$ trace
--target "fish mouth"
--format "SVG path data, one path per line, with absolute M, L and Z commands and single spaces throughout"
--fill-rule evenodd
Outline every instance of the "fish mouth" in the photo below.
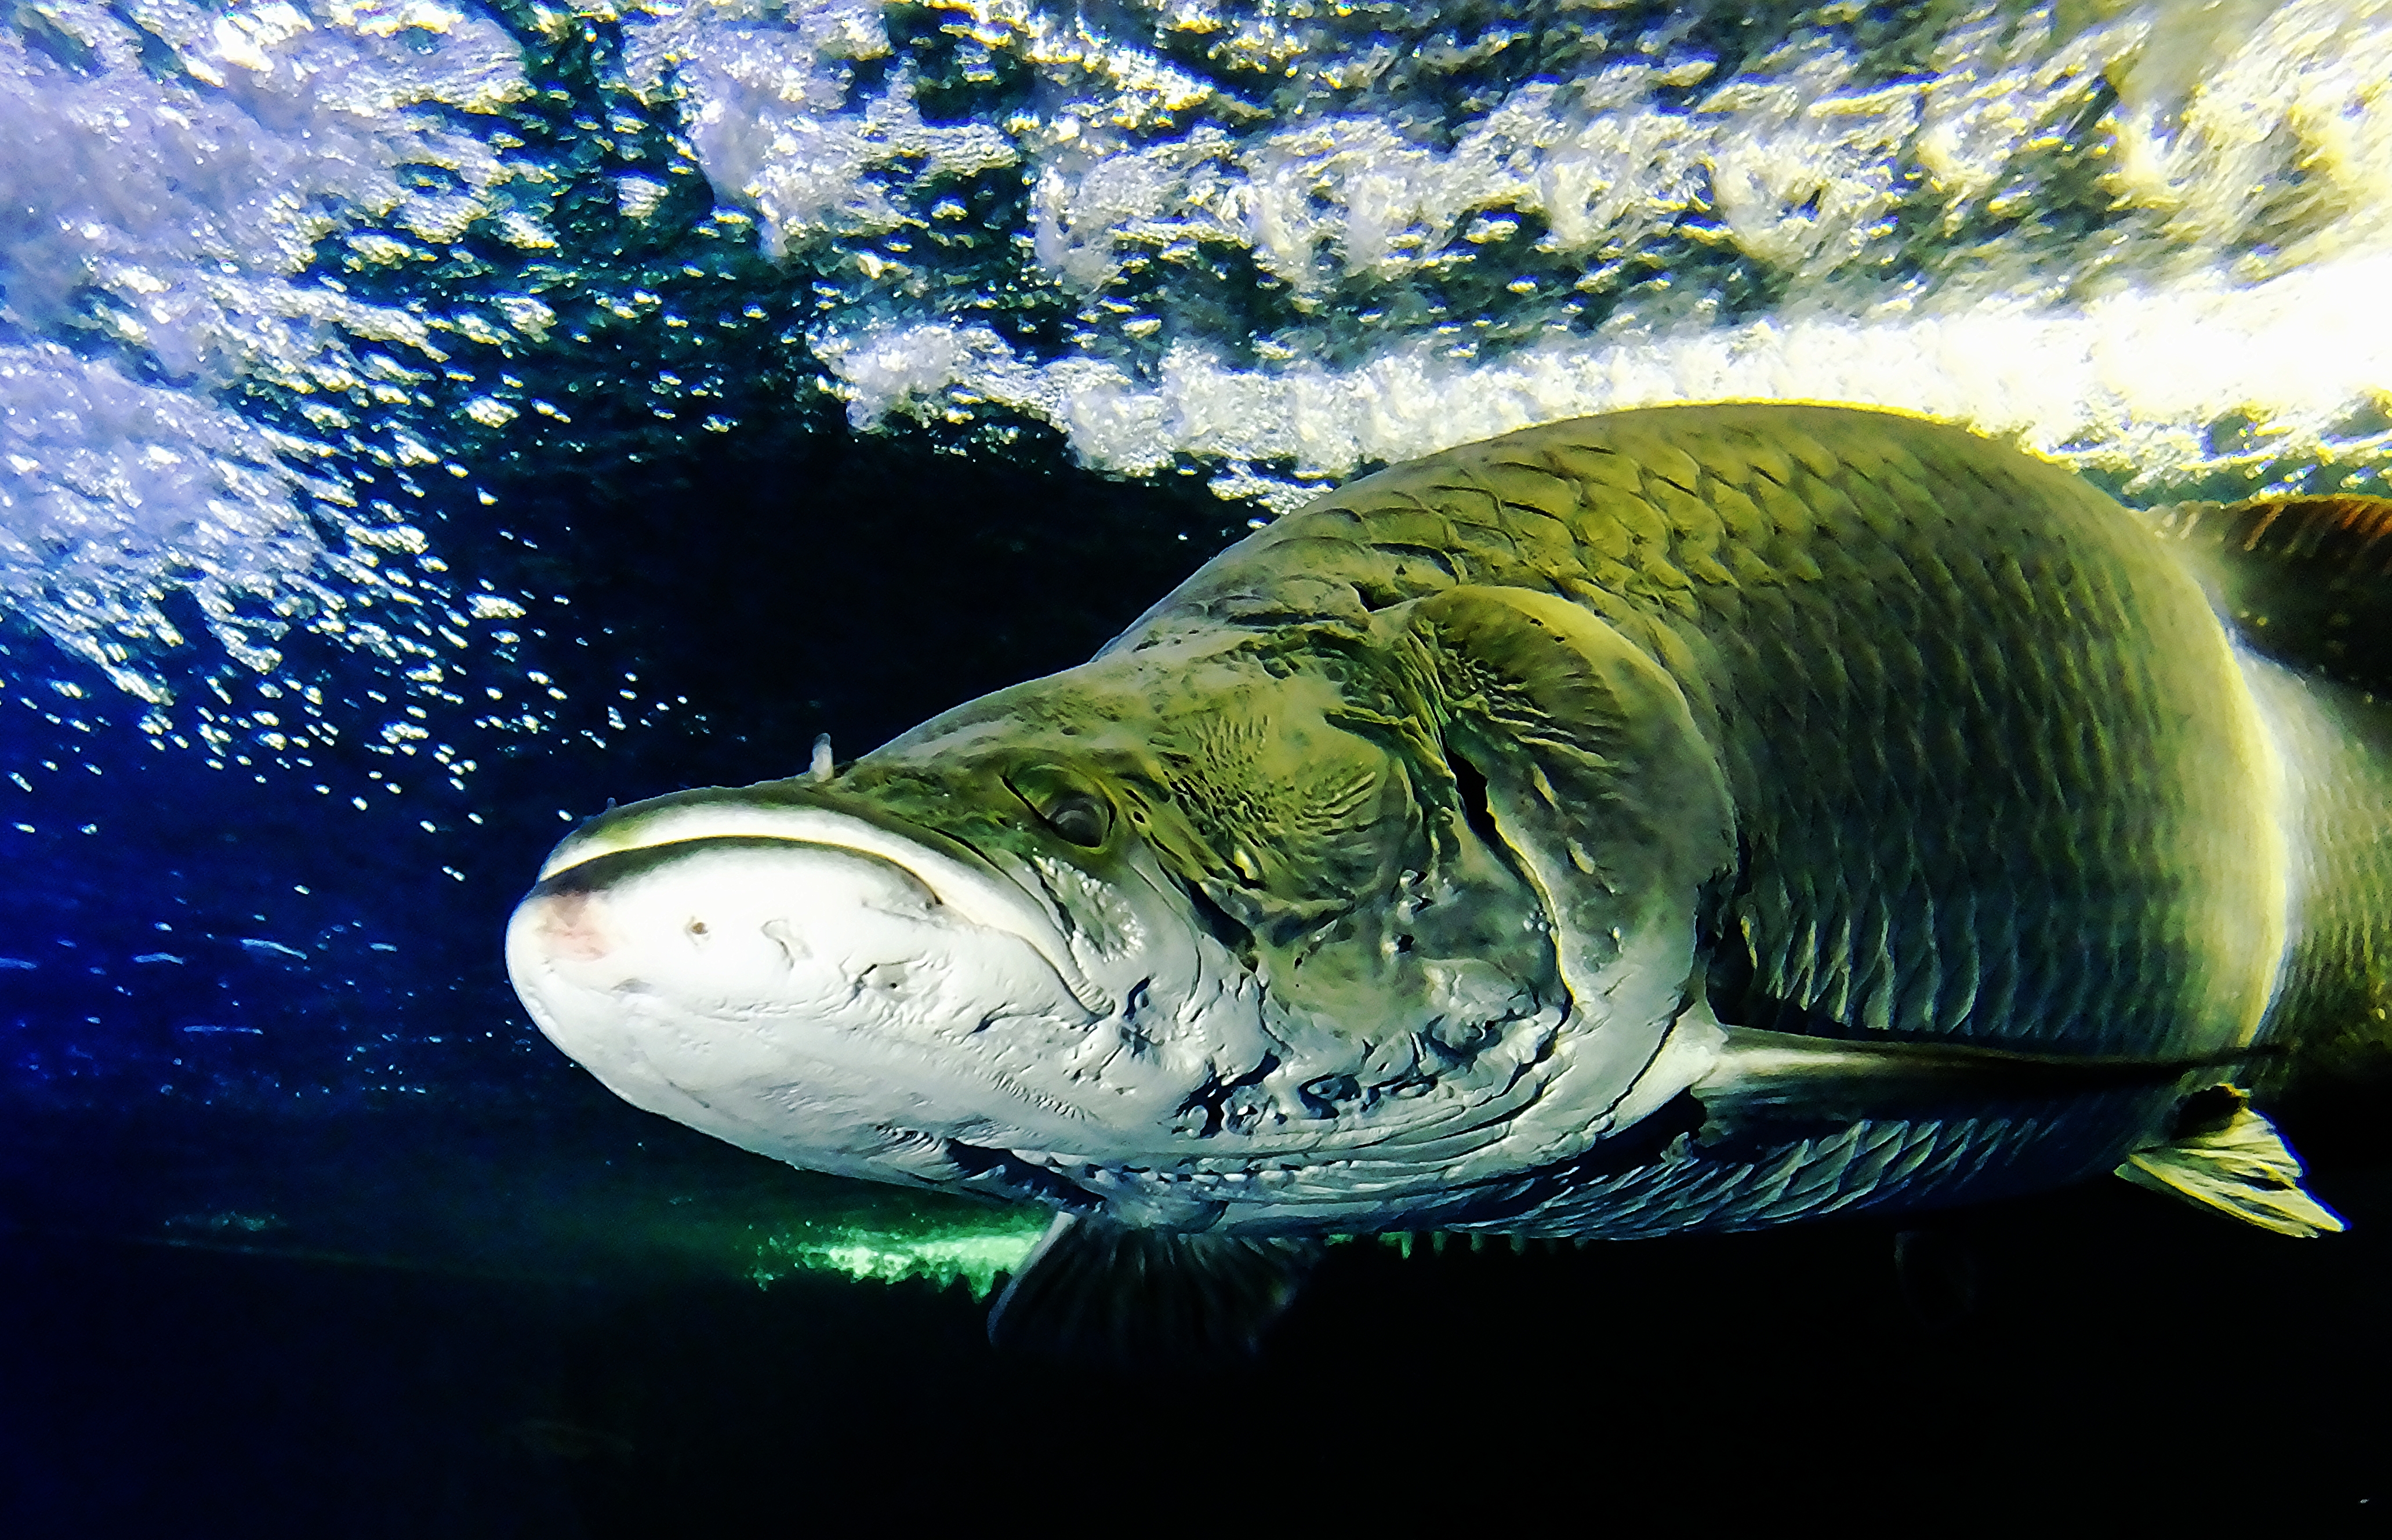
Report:
M 959 841 L 874 813 L 797 800 L 769 800 L 708 791 L 678 794 L 608 811 L 568 836 L 550 853 L 524 906 L 544 899 L 569 907 L 572 895 L 630 865 L 620 858 L 641 854 L 659 861 L 708 845 L 773 844 L 849 852 L 892 865 L 926 890 L 933 901 L 962 922 L 1016 937 L 1042 954 L 1070 994 L 1094 1017 L 1110 1016 L 1118 1006 L 1075 961 L 1068 938 L 1043 904 L 1018 882 Z
M 796 1165 L 917 1184 L 963 1181 L 995 1158 L 971 1156 L 973 1131 L 1019 1128 L 1041 1140 L 1070 1139 L 1077 1116 L 1006 1058 L 1006 1045 L 1044 1031 L 1060 1044 L 1112 1011 L 1036 898 L 939 837 L 817 805 L 782 806 L 718 795 L 669 798 L 609 812 L 563 842 L 510 919 L 506 945 L 509 976 L 532 1019 L 553 1043 L 628 1102 Z

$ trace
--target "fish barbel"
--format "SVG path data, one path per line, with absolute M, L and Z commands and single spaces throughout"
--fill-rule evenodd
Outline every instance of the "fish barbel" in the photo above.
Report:
M 1931 1209 L 2119 1172 L 2288 1234 L 2336 1228 L 2260 1107 L 2383 1052 L 2392 919 L 2387 720 L 2373 704 L 2391 504 L 2337 497 L 2131 511 L 2065 470 L 1948 424 L 1855 408 L 1734 403 L 1645 409 L 1535 427 L 1363 476 L 1225 550 L 1087 664 L 962 705 L 849 765 L 740 789 L 685 792 L 611 810 L 560 844 L 510 924 L 510 974 L 545 1034 L 630 1102 L 800 1167 L 1049 1206 L 1059 1221 L 998 1311 L 1024 1332 L 1085 1330 L 1130 1277 L 1150 1300 L 1173 1276 L 1250 1336 L 1324 1234 L 1446 1228 L 1583 1238 L 1749 1228 L 1838 1212 Z

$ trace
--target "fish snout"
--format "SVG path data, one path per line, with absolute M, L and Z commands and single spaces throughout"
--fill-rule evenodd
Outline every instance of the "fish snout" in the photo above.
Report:
M 670 993 L 698 1003 L 757 1004 L 814 969 L 825 931 L 849 942 L 864 940 L 863 932 L 923 919 L 937 899 L 904 870 L 875 856 L 788 843 L 702 841 L 601 856 L 547 877 L 519 904 L 510 923 L 507 947 L 511 975 L 524 996 L 589 990 L 618 994 Z
M 509 951 L 512 954 L 519 945 L 556 963 L 589 964 L 602 961 L 617 943 L 606 924 L 604 899 L 586 890 L 531 893 L 517 908 L 510 926 Z
M 792 840 L 731 836 L 602 854 L 551 874 L 519 903 L 509 926 L 507 954 L 512 981 L 538 1027 L 559 1048 L 630 1100 L 684 1118 L 696 1106 L 709 1130 L 782 1129 L 767 1142 L 773 1153 L 802 1164 L 845 1159 L 861 1130 L 1018 1116 L 1025 1096 L 1010 1087 L 1030 1063 L 1060 1058 L 1091 1015 L 1029 935 L 1034 911 L 1011 928 L 982 923 L 999 913 L 989 902 L 968 916 L 923 874 L 877 853 Z M 821 1128 L 800 1139 L 789 1127 Z
M 588 1014 L 590 997 L 623 994 L 640 990 L 639 961 L 620 915 L 604 892 L 543 882 L 519 902 L 509 920 L 504 946 L 508 974 L 516 992 L 541 1029 L 554 1039 L 556 1024 Z

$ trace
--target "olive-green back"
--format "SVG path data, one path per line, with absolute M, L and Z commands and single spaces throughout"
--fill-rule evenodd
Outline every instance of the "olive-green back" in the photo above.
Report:
M 1948 425 L 1845 408 L 1735 404 L 1652 409 L 1551 424 L 1400 465 L 1346 485 L 1228 549 L 1114 643 L 1115 650 L 1216 626 L 1355 625 L 1370 613 L 1461 583 L 1521 586 L 1566 595 L 1603 617 L 1674 676 L 1721 760 L 1735 799 L 1741 855 L 1715 916 L 1714 1003 L 1748 1025 L 1951 1038 L 2071 1053 L 2209 1053 L 2248 1041 L 2259 1024 L 2282 944 L 2283 868 L 2268 755 L 2224 634 L 2196 583 L 2131 514 L 2067 472 Z

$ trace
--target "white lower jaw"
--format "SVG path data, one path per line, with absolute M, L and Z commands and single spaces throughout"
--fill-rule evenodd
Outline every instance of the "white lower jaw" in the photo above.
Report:
M 991 925 L 964 912 L 915 864 L 818 842 L 718 838 L 589 858 L 550 879 L 520 906 L 508 930 L 509 972 L 546 1033 L 627 1099 L 778 1155 L 817 1140 L 830 1102 L 851 1107 L 831 1120 L 840 1125 L 925 1126 L 940 1109 L 968 1108 L 972 1119 L 1051 1138 L 1070 1137 L 1072 1113 L 1031 1090 L 1038 1059 L 1076 1046 L 1098 1019 L 1071 985 L 1077 969 L 1062 948 L 1037 945 L 1044 917 L 1019 897 L 1009 925 Z
M 994 1077 L 951 1063 L 934 1075 L 888 1051 L 876 1051 L 857 1036 L 826 1028 L 800 1043 L 782 1042 L 769 1072 L 692 1086 L 685 1064 L 651 1058 L 642 1042 L 618 1043 L 610 1053 L 577 1052 L 574 1056 L 622 1099 L 746 1149 L 802 1168 L 877 1181 L 936 1184 L 951 1176 L 935 1157 L 935 1145 L 948 1138 L 994 1147 L 1072 1139 L 1081 1133 L 1070 1114 Z M 562 1046 L 589 1041 L 586 1033 L 558 1027 L 546 1012 L 535 1012 L 543 1030 Z M 698 1022 L 657 1029 L 682 1041 L 723 1023 Z M 914 1106 L 894 1105 L 890 1089 L 902 1083 Z

